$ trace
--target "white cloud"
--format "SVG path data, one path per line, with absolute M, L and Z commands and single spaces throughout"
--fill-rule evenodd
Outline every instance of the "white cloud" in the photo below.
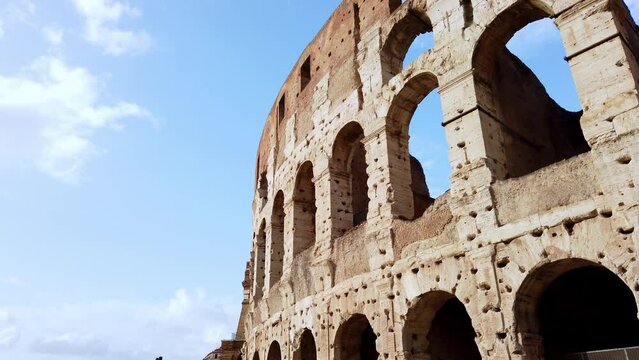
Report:
M 170 299 L 154 304 L 139 304 L 111 301 L 82 304 L 71 304 L 46 307 L 26 307 L 9 309 L 20 318 L 21 334 L 18 344 L 14 339 L 14 347 L 9 357 L 23 360 L 42 359 L 42 355 L 58 356 L 80 360 L 94 360 L 98 358 L 107 360 L 152 359 L 159 356 L 174 360 L 200 359 L 218 345 L 221 339 L 228 338 L 235 329 L 239 315 L 239 302 L 229 300 L 212 298 L 201 290 L 191 291 L 179 290 Z M 0 348 L 0 358 L 5 358 L 6 353 Z M 2 315 L 0 311 L 0 335 L 2 327 Z
M 545 18 L 529 24 L 514 35 L 507 45 L 508 49 L 513 53 L 516 54 L 525 61 L 528 57 L 543 53 L 544 46 L 546 46 L 551 42 L 561 43 L 561 39 L 559 31 L 550 18 Z
M 151 118 L 149 112 L 139 105 L 126 102 L 120 102 L 113 105 L 100 104 L 101 84 L 89 71 L 83 68 L 67 66 L 61 59 L 54 57 L 41 57 L 28 66 L 23 72 L 15 76 L 0 76 L 0 157 L 17 158 L 34 162 L 38 169 L 55 178 L 68 183 L 76 183 L 83 179 L 83 172 L 88 162 L 101 151 L 91 140 L 97 132 L 106 129 L 119 130 L 123 128 L 122 120 L 129 118 Z
M 73 0 L 75 7 L 85 18 L 86 24 L 85 35 L 85 39 L 89 42 L 102 48 L 104 53 L 115 56 L 130 54 L 137 54 L 148 50 L 151 44 L 151 37 L 144 31 L 140 30 L 136 31 L 124 30 L 118 27 L 118 24 L 123 17 L 137 17 L 141 15 L 141 10 L 119 1 L 109 0 Z
M 15 323 L 15 319 L 13 315 L 7 311 L 0 309 L 0 349 L 8 349 L 13 347 L 19 339 L 20 333 L 18 328 Z
M 50 44 L 53 45 L 61 45 L 64 41 L 64 33 L 61 29 L 54 27 L 46 27 L 42 30 L 46 41 Z
M 32 345 L 32 350 L 37 353 L 52 355 L 62 355 L 94 357 L 105 357 L 108 353 L 109 346 L 100 340 L 95 338 L 95 336 L 90 334 L 65 333 L 63 334 L 37 339 Z

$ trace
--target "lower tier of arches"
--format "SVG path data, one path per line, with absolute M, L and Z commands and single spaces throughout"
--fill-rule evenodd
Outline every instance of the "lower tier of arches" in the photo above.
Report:
M 639 220 L 639 213 L 610 215 L 608 212 L 585 219 L 575 219 L 522 236 L 479 248 L 468 249 L 462 244 L 452 244 L 402 259 L 384 269 L 356 276 L 326 291 L 304 299 L 283 311 L 260 318 L 260 314 L 268 314 L 268 309 L 250 312 L 246 323 L 247 342 L 243 351 L 243 358 L 278 360 L 374 360 L 378 359 L 455 360 L 478 360 L 483 358 L 516 359 L 571 359 L 582 353 L 614 350 L 623 355 L 626 348 L 630 355 L 639 353 L 639 321 L 638 317 L 639 267 L 636 257 L 639 240 L 634 230 Z

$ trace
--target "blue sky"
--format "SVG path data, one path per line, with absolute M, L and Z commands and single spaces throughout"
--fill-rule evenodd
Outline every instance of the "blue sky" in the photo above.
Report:
M 0 359 L 35 360 L 150 359 L 162 355 L 169 360 L 200 359 L 235 329 L 241 298 L 241 284 L 251 242 L 251 208 L 256 148 L 265 118 L 282 83 L 301 52 L 340 1 L 332 0 L 221 1 L 117 0 L 4 0 L 0 1 L 0 143 Z M 549 22 L 540 22 L 517 36 L 509 47 L 536 71 L 558 102 L 568 108 L 579 109 L 556 31 Z M 422 103 L 411 125 L 411 151 L 423 162 L 431 192 L 438 195 L 448 188 L 449 171 L 438 96 L 435 92 Z M 414 43 L 407 62 L 433 45 L 427 35 Z

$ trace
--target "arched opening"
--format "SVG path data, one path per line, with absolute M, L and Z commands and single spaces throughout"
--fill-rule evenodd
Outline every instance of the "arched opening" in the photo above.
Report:
M 429 359 L 436 360 L 440 359 L 453 360 L 481 360 L 481 355 L 475 341 L 476 334 L 469 316 L 463 304 L 454 295 L 440 291 L 436 291 L 423 295 L 420 299 L 408 312 L 403 332 L 403 339 L 404 351 L 410 355 L 409 359 L 414 360 Z
M 405 56 L 403 60 L 403 69 L 409 65 L 415 61 L 421 55 L 429 50 L 434 48 L 434 36 L 432 31 L 427 31 L 415 37 L 412 43 L 408 49 Z
M 404 69 L 404 61 L 411 46 L 420 35 L 427 33 L 432 33 L 432 25 L 430 19 L 423 13 L 414 9 L 409 9 L 403 18 L 396 23 L 389 33 L 387 38 L 381 50 L 382 76 L 385 83 Z M 418 41 L 417 45 L 428 45 L 422 41 Z M 427 36 L 421 40 L 428 39 Z
M 258 188 L 258 195 L 261 200 L 262 201 L 261 206 L 263 206 L 267 203 L 268 199 L 268 184 L 267 173 L 263 171 L 260 175 L 259 179 Z
M 268 351 L 267 360 L 282 360 L 282 358 L 280 346 L 278 342 L 277 341 L 273 341 L 270 346 Z
M 294 201 L 294 235 L 293 254 L 295 255 L 311 247 L 315 243 L 316 229 L 316 202 L 313 166 L 311 162 L 307 161 L 300 166 L 295 182 Z
M 279 191 L 274 200 L 271 222 L 270 262 L 269 273 L 269 286 L 271 287 L 280 280 L 283 268 L 284 248 L 284 220 L 285 216 L 284 207 L 284 195 L 282 191 Z
M 266 221 L 262 220 L 259 230 L 257 234 L 254 252 L 254 268 L 253 275 L 254 273 L 253 294 L 254 298 L 258 299 L 261 298 L 263 291 L 265 276 L 265 259 L 266 237 L 265 226 L 266 228 Z
M 450 188 L 450 178 L 451 170 L 447 155 L 447 145 L 444 129 L 441 125 L 442 121 L 441 101 L 438 94 L 435 90 L 438 86 L 437 78 L 429 73 L 421 73 L 408 80 L 404 87 L 394 98 L 388 113 L 388 123 L 390 131 L 398 143 L 396 147 L 398 164 L 395 168 L 410 169 L 410 176 L 404 177 L 410 180 L 410 186 L 412 193 L 412 205 L 412 211 L 406 215 L 412 219 L 420 217 L 436 198 Z M 413 122 L 416 117 L 420 120 Z
M 255 350 L 253 357 L 253 359 L 251 360 L 260 360 L 259 355 L 260 354 L 256 351 Z
M 365 315 L 360 314 L 356 314 L 343 324 L 339 328 L 336 334 L 335 345 L 335 360 L 377 360 L 379 355 L 376 348 L 376 336 L 374 331 Z
M 357 122 L 351 122 L 341 129 L 334 142 L 330 166 L 331 176 L 331 201 L 333 225 L 337 236 L 342 236 L 348 229 L 367 221 L 369 199 L 368 194 L 368 178 L 366 158 L 366 151 L 363 143 L 364 133 L 362 128 Z
M 483 136 L 489 164 L 498 180 L 522 176 L 561 160 L 589 151 L 580 123 L 581 114 L 580 105 L 568 103 L 568 107 L 579 109 L 579 111 L 570 111 L 563 108 L 547 91 L 554 88 L 545 86 L 540 79 L 560 79 L 559 93 L 576 93 L 571 75 L 566 65 L 547 66 L 549 57 L 553 57 L 560 63 L 563 47 L 555 26 L 549 20 L 536 25 L 531 22 L 548 17 L 549 13 L 527 2 L 520 2 L 499 15 L 486 29 L 480 39 L 473 55 L 473 63 L 478 106 L 482 116 Z M 514 50 L 524 50 L 530 60 L 537 51 L 536 61 L 528 61 L 539 64 L 536 68 L 544 67 L 550 75 L 540 77 L 508 48 Z M 554 38 L 554 45 L 533 46 L 540 39 L 552 43 Z M 524 49 L 517 45 L 523 37 L 527 43 Z M 518 30 L 522 30 L 512 42 L 508 44 Z M 548 33 L 539 33 L 539 28 Z
M 300 346 L 294 353 L 294 360 L 317 360 L 317 353 L 315 340 L 311 330 L 305 329 L 302 334 L 300 340 Z
M 603 266 L 582 260 L 566 260 L 546 265 L 530 274 L 525 280 L 517 294 L 515 309 L 517 331 L 522 334 L 526 355 L 531 354 L 548 359 L 568 359 L 579 353 L 587 353 L 593 351 L 610 351 L 623 355 L 623 348 L 639 346 L 639 320 L 637 316 L 637 303 L 631 290 L 619 277 Z M 615 358 L 615 354 L 601 354 L 602 358 Z

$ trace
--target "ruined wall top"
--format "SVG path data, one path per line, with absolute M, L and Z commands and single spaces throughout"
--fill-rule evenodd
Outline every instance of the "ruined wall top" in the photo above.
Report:
M 278 140 L 284 138 L 285 127 L 281 124 L 296 114 L 300 123 L 307 123 L 298 125 L 300 132 L 307 130 L 303 126 L 309 126 L 311 112 L 309 108 L 314 92 L 313 90 L 321 79 L 328 75 L 330 76 L 346 62 L 350 61 L 354 62 L 357 52 L 357 46 L 361 35 L 371 28 L 375 23 L 388 17 L 401 5 L 402 0 L 344 0 L 337 8 L 315 37 L 304 50 L 282 86 L 270 111 L 261 137 L 257 155 L 257 165 L 256 178 L 266 170 L 269 151 L 280 145 Z M 344 94 L 361 85 L 355 75 L 350 73 L 351 79 L 340 77 L 340 83 L 330 90 L 333 95 Z

